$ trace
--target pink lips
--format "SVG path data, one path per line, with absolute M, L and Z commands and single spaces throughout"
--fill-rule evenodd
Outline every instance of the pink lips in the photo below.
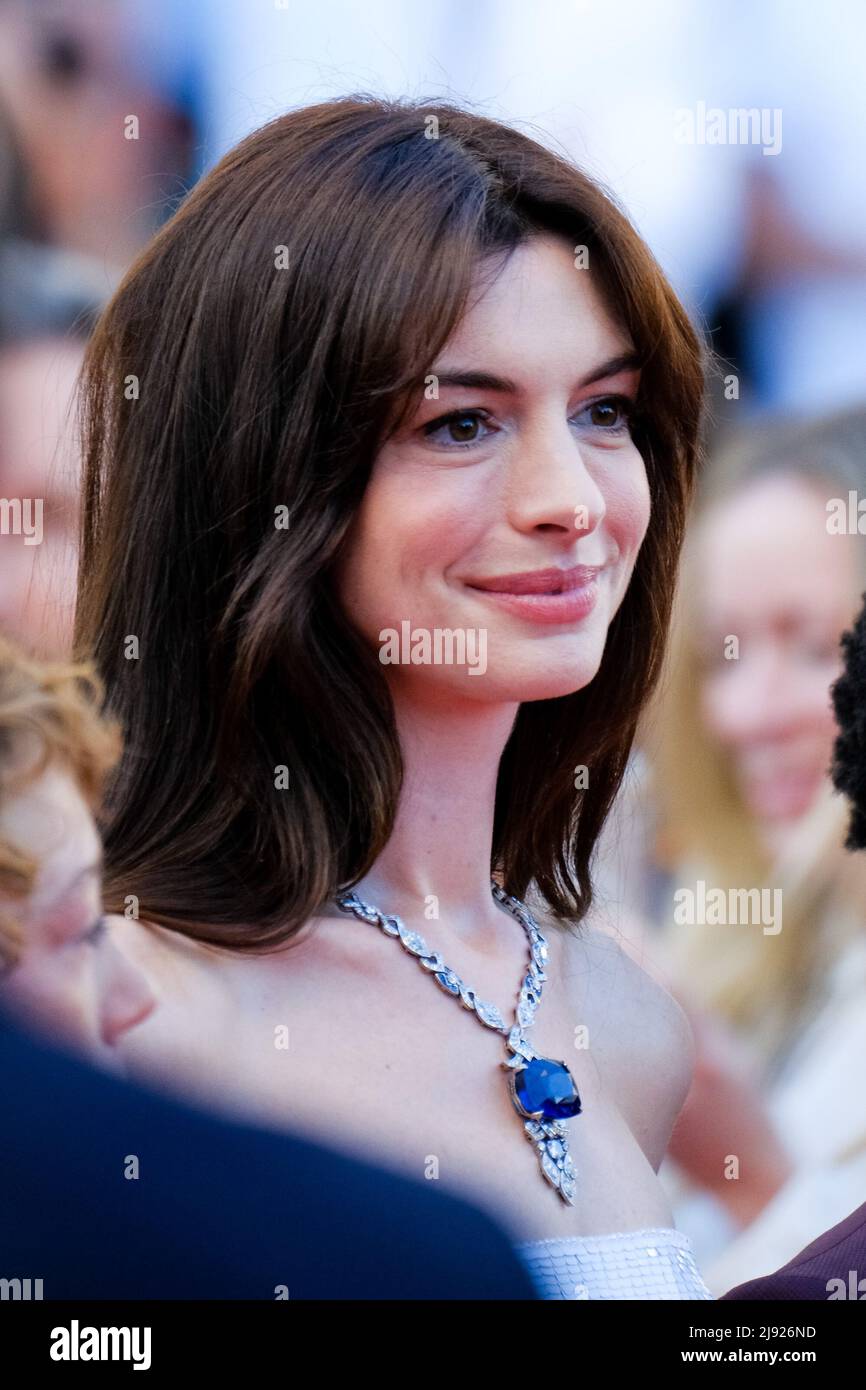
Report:
M 598 596 L 597 576 L 602 571 L 600 566 L 577 566 L 569 569 L 553 568 L 497 576 L 472 582 L 467 585 L 515 614 L 531 621 L 550 624 L 572 622 L 587 616 L 594 606 Z
M 470 587 L 492 592 L 516 594 L 557 594 L 578 589 L 593 581 L 600 571 L 601 566 L 576 566 L 568 569 L 554 567 L 542 570 L 509 574 L 471 582 Z

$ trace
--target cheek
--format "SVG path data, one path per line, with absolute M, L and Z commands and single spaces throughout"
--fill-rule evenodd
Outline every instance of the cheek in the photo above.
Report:
M 804 692 L 804 722 L 816 737 L 826 743 L 833 741 L 838 731 L 829 688 L 842 671 L 840 665 L 836 661 L 825 664 L 810 673 L 809 683 Z
M 642 458 L 636 452 L 636 461 L 632 467 L 621 470 L 602 485 L 605 507 L 603 530 L 614 549 L 618 564 L 614 607 L 618 608 L 624 597 L 632 578 L 637 558 L 649 527 L 651 512 L 651 497 Z
M 61 950 L 27 957 L 12 971 L 4 987 L 4 992 L 11 1004 L 48 1031 L 79 1040 L 86 1034 L 92 1000 L 92 980 L 82 961 L 69 958 Z
M 616 466 L 608 471 L 602 486 L 606 506 L 605 521 L 623 556 L 634 559 L 645 537 L 651 517 L 651 493 L 643 459 L 635 448 L 630 459 L 618 458 Z
M 410 597 L 416 604 L 426 574 L 441 575 L 451 562 L 456 563 L 484 533 L 487 519 L 482 510 L 483 496 L 474 496 L 467 474 L 467 486 L 437 486 L 435 477 L 422 487 L 417 479 L 395 478 L 369 486 L 339 573 L 338 587 L 343 604 L 357 625 L 370 636 L 378 637 L 379 630 L 412 615 L 406 610 Z
M 699 688 L 699 712 L 702 722 L 708 731 L 719 741 L 730 746 L 736 743 L 736 716 L 741 700 L 737 693 L 736 682 L 730 678 L 731 672 L 725 672 L 702 679 Z

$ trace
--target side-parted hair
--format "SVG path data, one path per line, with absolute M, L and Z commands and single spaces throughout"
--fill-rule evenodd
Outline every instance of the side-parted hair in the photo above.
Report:
M 13 642 L 0 635 L 0 803 L 26 789 L 51 765 L 68 771 L 91 809 L 97 811 L 105 779 L 120 755 L 120 731 L 115 723 L 100 716 L 103 691 L 100 681 L 88 664 L 36 660 Z M 32 890 L 39 862 L 0 836 L 0 900 L 24 899 Z M 14 964 L 20 949 L 18 917 L 0 906 L 0 963 L 7 968 Z
M 85 470 L 75 651 L 96 661 L 126 744 L 104 806 L 105 906 L 120 911 L 125 895 L 137 895 L 141 916 L 213 944 L 261 948 L 287 942 L 325 900 L 362 878 L 389 840 L 401 788 L 402 762 L 389 689 L 376 653 L 352 626 L 334 598 L 333 570 L 379 449 L 417 403 L 425 375 L 460 320 L 484 258 L 495 266 L 535 233 L 553 233 L 586 250 L 588 270 L 612 317 L 632 340 L 643 369 L 634 437 L 646 465 L 653 511 L 628 591 L 611 625 L 600 669 L 587 687 L 567 697 L 523 703 L 500 762 L 490 871 L 520 897 L 534 883 L 556 918 L 579 922 L 591 904 L 590 856 L 623 775 L 639 715 L 660 672 L 684 526 L 698 459 L 706 357 L 703 344 L 647 247 L 608 194 L 564 158 L 515 129 L 450 104 L 382 99 L 361 94 L 289 112 L 248 136 L 203 178 L 130 269 L 100 320 L 87 352 L 81 396 Z M 587 788 L 574 790 L 579 765 L 587 767 Z

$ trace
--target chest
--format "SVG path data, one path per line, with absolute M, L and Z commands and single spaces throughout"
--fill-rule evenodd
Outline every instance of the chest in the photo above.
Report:
M 575 1205 L 567 1205 L 542 1174 L 539 1158 L 511 1101 L 504 1036 L 484 1026 L 412 960 L 398 951 L 383 970 L 381 958 L 367 968 L 356 960 L 347 973 L 319 959 L 315 969 L 298 959 L 297 968 L 252 974 L 241 989 L 238 974 L 224 997 L 219 1026 L 202 1044 L 201 1066 L 207 1061 L 220 1090 L 258 1118 L 395 1169 L 418 1181 L 439 1183 L 486 1208 L 519 1239 L 532 1240 L 672 1224 L 670 1210 L 658 1178 L 625 1119 L 598 1053 L 582 1043 L 594 1030 L 592 995 L 568 988 L 553 970 L 528 1038 L 537 1054 L 564 1062 L 575 1078 L 583 1112 L 566 1123 L 567 1140 L 577 1172 Z M 512 1021 L 515 1000 L 514 973 L 504 969 L 472 983 Z

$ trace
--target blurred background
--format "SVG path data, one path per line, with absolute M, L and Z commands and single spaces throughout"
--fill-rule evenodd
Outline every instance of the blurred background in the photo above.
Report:
M 707 460 L 686 549 L 668 672 L 643 726 L 620 800 L 598 851 L 599 920 L 675 992 L 694 1023 L 698 1058 L 694 1084 L 662 1171 L 679 1225 L 693 1238 L 699 1266 L 714 1292 L 773 1269 L 866 1199 L 866 871 L 843 847 L 847 811 L 827 778 L 835 730 L 828 691 L 841 666 L 839 644 L 866 588 L 866 185 L 861 162 L 866 123 L 866 10 L 854 0 L 737 0 L 537 0 L 531 8 L 514 0 L 368 0 L 361 8 L 342 0 L 0 0 L 0 629 L 45 656 L 67 651 L 74 605 L 79 483 L 73 388 L 93 320 L 132 260 L 203 172 L 249 131 L 285 109 L 356 91 L 451 98 L 513 124 L 565 153 L 603 183 L 635 222 L 717 355 L 707 430 Z M 676 894 L 697 885 L 781 893 L 783 921 L 678 921 Z

